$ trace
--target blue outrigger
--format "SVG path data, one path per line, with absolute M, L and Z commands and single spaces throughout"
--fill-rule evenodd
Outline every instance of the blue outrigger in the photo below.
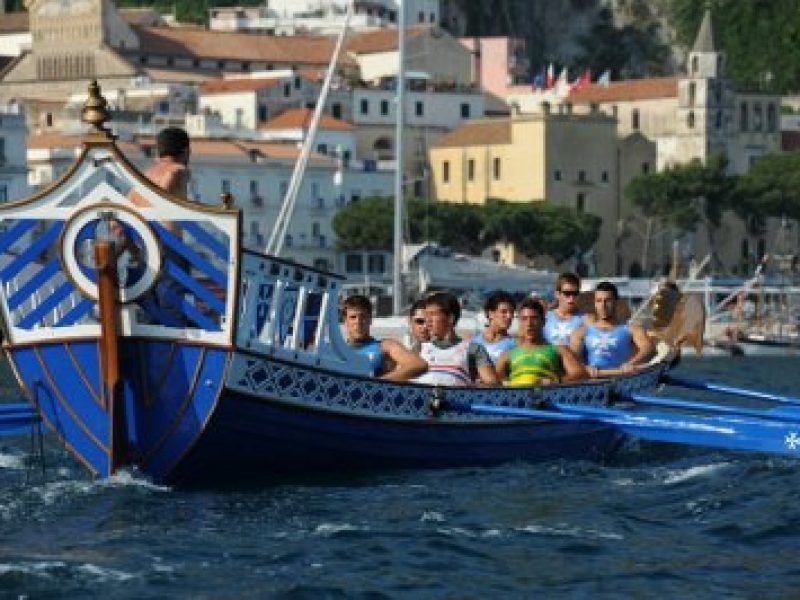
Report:
M 105 102 L 94 84 L 83 116 L 94 128 L 74 166 L 52 186 L 27 199 L 0 206 L 0 307 L 5 351 L 22 390 L 48 427 L 93 475 L 105 478 L 126 465 L 160 483 L 206 482 L 215 479 L 380 468 L 448 467 L 563 458 L 596 459 L 610 455 L 627 436 L 726 448 L 800 455 L 800 418 L 791 412 L 693 403 L 646 394 L 664 381 L 675 353 L 671 352 L 641 371 L 612 379 L 540 388 L 447 388 L 385 382 L 368 376 L 368 364 L 345 344 L 337 321 L 339 277 L 240 247 L 241 213 L 231 206 L 207 206 L 163 194 L 126 160 L 105 128 Z M 147 206 L 134 205 L 128 198 L 134 193 L 145 199 Z

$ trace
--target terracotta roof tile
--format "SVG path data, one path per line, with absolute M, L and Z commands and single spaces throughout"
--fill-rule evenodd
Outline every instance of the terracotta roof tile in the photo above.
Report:
M 260 34 L 211 31 L 203 29 L 156 27 L 136 27 L 143 48 L 151 55 L 206 59 L 220 59 L 304 65 L 327 65 L 333 52 L 334 44 L 333 39 L 328 37 L 296 36 L 268 36 Z M 346 57 L 342 57 L 340 64 L 353 64 Z
M 439 139 L 432 147 L 437 148 L 457 147 L 477 145 L 499 145 L 511 143 L 511 122 L 507 119 L 477 120 L 466 123 Z
M 34 149 L 41 150 L 72 149 L 76 149 L 80 148 L 84 139 L 81 135 L 70 135 L 59 133 L 45 133 L 43 134 L 36 134 L 29 137 L 27 147 L 29 150 Z M 130 156 L 142 153 L 142 147 L 136 143 L 121 141 L 117 141 L 117 147 L 126 155 Z
M 278 87 L 284 83 L 285 78 L 277 77 L 272 78 L 247 78 L 225 79 L 217 79 L 204 82 L 200 87 L 200 93 L 205 95 L 233 93 L 251 91 L 255 92 L 264 89 Z
M 309 127 L 313 116 L 313 111 L 309 109 L 301 108 L 287 110 L 263 125 L 260 129 L 275 130 L 305 128 Z M 322 129 L 347 131 L 355 129 L 351 124 L 327 115 L 323 114 L 320 123 Z
M 379 30 L 351 34 L 346 41 L 346 51 L 355 54 L 365 54 L 381 52 L 387 52 L 396 50 L 398 46 L 398 33 L 396 29 L 383 29 Z M 407 39 L 411 39 L 424 35 L 432 29 L 429 25 L 416 25 L 406 29 L 406 35 Z
M 575 103 L 597 103 L 641 100 L 678 97 L 678 77 L 665 77 L 663 78 L 653 78 L 612 82 L 607 87 L 595 84 L 571 94 L 568 99 Z

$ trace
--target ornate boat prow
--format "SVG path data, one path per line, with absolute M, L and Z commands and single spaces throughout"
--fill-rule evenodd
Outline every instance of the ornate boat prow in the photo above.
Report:
M 102 476 L 112 474 L 119 463 L 133 462 L 158 475 L 166 473 L 201 433 L 220 396 L 235 332 L 240 220 L 238 210 L 205 206 L 165 195 L 138 172 L 118 150 L 110 133 L 104 128 L 105 102 L 94 85 L 83 114 L 94 125 L 75 164 L 53 185 L 30 198 L 0 206 L 0 275 L 5 349 L 18 381 L 51 429 L 92 473 Z M 103 345 L 98 283 L 94 252 L 99 231 L 112 224 L 127 241 L 124 253 L 114 263 L 119 272 L 118 339 L 111 344 L 118 352 L 120 405 L 114 418 L 111 391 L 104 387 L 103 372 L 108 369 L 109 345 Z M 174 291 L 174 304 L 167 315 L 153 296 L 158 284 Z M 146 200 L 137 207 L 129 199 L 135 193 Z M 181 229 L 181 236 L 169 232 L 166 221 Z

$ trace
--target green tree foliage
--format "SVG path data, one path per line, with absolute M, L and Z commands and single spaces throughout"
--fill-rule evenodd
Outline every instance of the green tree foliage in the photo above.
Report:
M 658 25 L 656 21 L 649 21 L 641 27 L 630 25 L 618 28 L 614 25 L 611 10 L 603 9 L 599 13 L 594 24 L 586 35 L 580 37 L 578 41 L 584 51 L 578 63 L 590 68 L 593 73 L 599 74 L 610 68 L 613 79 L 648 77 L 666 75 L 669 67 L 669 48 L 659 42 L 657 33 Z
M 729 77 L 741 84 L 750 84 L 784 93 L 800 90 L 800 0 L 717 0 L 711 4 L 717 43 L 727 53 Z M 665 0 L 670 20 L 676 30 L 679 42 L 689 49 L 693 43 L 705 9 L 705 3 L 694 0 Z
M 739 178 L 736 210 L 739 215 L 746 219 L 750 217 L 786 217 L 791 219 L 800 220 L 800 152 L 765 155 L 755 163 L 747 174 Z
M 167 13 L 175 12 L 176 18 L 180 21 L 208 24 L 209 9 L 213 7 L 246 6 L 253 6 L 264 5 L 263 0 L 174 0 L 170 1 L 158 0 L 117 0 L 116 5 L 121 8 L 154 8 L 160 12 Z
M 492 199 L 485 205 L 457 204 L 442 202 L 426 202 L 410 198 L 406 203 L 411 241 L 417 243 L 427 240 L 436 241 L 457 251 L 473 254 L 498 241 L 515 244 L 526 256 L 548 255 L 561 262 L 592 247 L 598 238 L 601 222 L 599 217 L 545 202 L 520 203 Z M 334 216 L 333 227 L 342 250 L 380 249 L 389 251 L 393 245 L 393 200 L 386 198 L 369 198 L 347 205 Z
M 657 174 L 641 176 L 633 180 L 625 190 L 626 197 L 648 217 L 672 226 L 679 232 L 694 231 L 700 223 L 705 224 L 710 247 L 715 248 L 716 229 L 720 226 L 724 212 L 735 207 L 740 194 L 737 177 L 727 174 L 728 159 L 722 154 L 711 156 L 705 165 L 698 160 L 668 168 Z

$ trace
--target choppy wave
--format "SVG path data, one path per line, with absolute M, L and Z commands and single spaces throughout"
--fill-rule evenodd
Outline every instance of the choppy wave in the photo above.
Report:
M 11 574 L 31 576 L 48 579 L 60 579 L 67 576 L 84 580 L 88 583 L 99 583 L 122 582 L 135 578 L 136 575 L 118 569 L 105 567 L 91 563 L 77 564 L 72 564 L 62 561 L 41 561 L 37 562 L 23 562 L 7 564 L 0 564 L 0 577 Z

